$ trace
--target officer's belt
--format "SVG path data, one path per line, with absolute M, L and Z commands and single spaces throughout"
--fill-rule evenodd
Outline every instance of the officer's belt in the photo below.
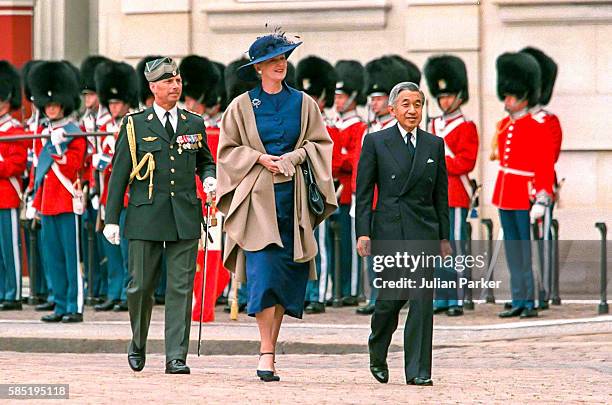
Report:
M 504 172 L 510 174 L 511 174 L 528 177 L 534 177 L 535 173 L 533 172 L 516 169 L 500 166 L 499 169 Z

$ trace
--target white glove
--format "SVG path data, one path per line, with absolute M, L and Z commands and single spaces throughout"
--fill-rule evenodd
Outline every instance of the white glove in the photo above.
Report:
M 69 139 L 64 136 L 65 132 L 65 130 L 61 128 L 57 129 L 55 129 L 52 131 L 50 136 L 52 145 L 57 146 L 67 141 Z
M 206 194 L 212 193 L 216 191 L 217 180 L 213 177 L 208 177 L 204 179 L 203 185 L 203 189 Z
M 543 217 L 546 211 L 546 206 L 542 204 L 538 203 L 537 203 L 532 206 L 532 207 L 530 211 L 530 219 L 531 223 L 534 223 L 539 219 Z
M 34 219 L 36 214 L 36 210 L 33 206 L 33 200 L 31 199 L 26 202 L 26 209 L 25 213 L 26 219 L 30 220 Z
M 120 243 L 120 230 L 119 225 L 113 224 L 106 224 L 103 230 L 103 233 L 106 238 L 111 244 L 115 245 L 119 245 Z
M 90 200 L 92 208 L 95 210 L 97 210 L 100 208 L 101 208 L 99 204 L 99 197 L 96 195 L 94 195 Z
M 96 153 L 92 155 L 92 164 L 93 168 L 97 168 L 100 162 L 102 154 L 98 153 Z

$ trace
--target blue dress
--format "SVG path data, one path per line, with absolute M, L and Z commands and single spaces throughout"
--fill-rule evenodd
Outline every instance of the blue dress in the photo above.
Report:
M 309 263 L 297 263 L 293 261 L 294 217 L 294 180 L 284 183 L 274 184 L 275 205 L 278 225 L 283 247 L 273 244 L 267 246 L 260 251 L 245 252 L 248 295 L 247 314 L 252 316 L 265 309 L 279 304 L 283 306 L 287 315 L 298 318 L 302 318 L 306 288 L 309 275 Z M 298 140 L 301 130 L 301 117 L 302 93 L 284 84 L 281 92 L 276 94 L 268 94 L 259 86 L 249 92 L 255 115 L 258 132 L 267 153 L 276 156 L 293 151 Z

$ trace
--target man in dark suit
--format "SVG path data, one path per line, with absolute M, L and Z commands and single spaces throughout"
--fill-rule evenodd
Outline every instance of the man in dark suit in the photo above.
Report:
M 144 72 L 155 98 L 153 106 L 125 117 L 120 128 L 108 190 L 104 235 L 112 244 L 120 244 L 119 222 L 126 189 L 129 183 L 129 202 L 122 233 L 129 241 L 129 254 L 128 265 L 131 278 L 127 291 L 128 306 L 133 336 L 128 351 L 128 362 L 133 371 L 141 371 L 145 364 L 146 344 L 153 303 L 153 292 L 161 273 L 162 252 L 167 258 L 167 281 L 165 319 L 166 374 L 190 374 L 186 363 L 189 341 L 193 288 L 198 242 L 201 233 L 202 203 L 196 194 L 195 174 L 202 179 L 205 192 L 213 192 L 216 186 L 214 162 L 206 141 L 203 117 L 177 107 L 182 87 L 181 77 L 175 62 L 168 57 L 147 62 Z
M 364 140 L 358 167 L 356 191 L 356 225 L 358 252 L 361 256 L 370 255 L 371 241 L 386 240 L 435 241 L 437 253 L 444 257 L 451 254 L 449 239 L 449 224 L 444 143 L 442 139 L 418 128 L 422 115 L 424 95 L 416 83 L 402 81 L 392 89 L 389 98 L 389 110 L 398 121 L 398 125 L 367 135 Z M 405 375 L 408 384 L 419 385 L 432 385 L 431 374 L 433 319 L 432 297 L 428 294 L 414 294 L 410 291 L 410 308 L 404 331 Z M 381 294 L 381 299 L 377 300 L 371 323 L 371 334 L 369 338 L 370 369 L 374 377 L 381 383 L 388 383 L 389 375 L 386 359 L 393 332 L 397 329 L 399 313 L 408 299 L 390 299 Z M 378 190 L 376 209 L 371 210 L 376 186 Z

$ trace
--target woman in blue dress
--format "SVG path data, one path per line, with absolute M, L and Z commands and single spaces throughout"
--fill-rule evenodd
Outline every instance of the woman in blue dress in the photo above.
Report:
M 264 381 L 276 381 L 280 379 L 275 370 L 275 348 L 284 314 L 301 319 L 307 282 L 312 273 L 316 244 L 313 234 L 314 227 L 333 211 L 336 203 L 331 176 L 331 142 L 316 104 L 309 96 L 288 86 L 284 81 L 287 73 L 287 58 L 300 43 L 292 43 L 281 33 L 258 38 L 249 49 L 250 61 L 239 69 L 238 75 L 246 81 L 256 75 L 260 82 L 255 88 L 236 98 L 228 108 L 222 120 L 218 157 L 218 207 L 226 215 L 225 230 L 227 235 L 224 262 L 229 269 L 238 272 L 238 279 L 247 280 L 248 296 L 247 313 L 257 319 L 261 340 L 257 376 Z M 318 185 L 326 203 L 324 213 L 316 215 L 309 211 L 304 178 L 300 169 L 307 157 Z

